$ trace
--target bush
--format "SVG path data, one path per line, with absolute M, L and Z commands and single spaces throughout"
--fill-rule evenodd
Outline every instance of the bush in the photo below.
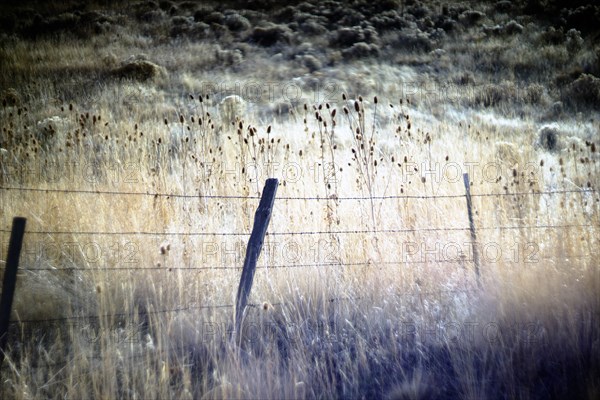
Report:
M 142 82 L 149 80 L 153 80 L 166 77 L 167 73 L 165 68 L 139 57 L 134 57 L 133 60 L 126 62 L 121 66 L 112 71 L 116 77 L 123 79 L 128 79 Z
M 563 92 L 563 101 L 570 106 L 576 108 L 582 107 L 585 108 L 597 108 L 600 104 L 600 78 L 590 74 L 580 74 L 582 75 L 569 84 Z
M 569 53 L 574 54 L 581 50 L 583 46 L 584 42 L 583 38 L 581 36 L 581 32 L 575 29 L 570 29 L 566 35 L 566 42 L 565 44 Z
M 411 30 L 404 30 L 399 32 L 397 37 L 392 44 L 394 48 L 412 51 L 430 52 L 435 47 L 433 42 L 428 35 L 418 29 Z
M 473 10 L 468 10 L 466 11 L 465 11 L 459 15 L 459 21 L 464 24 L 462 25 L 469 26 L 473 26 L 479 23 L 485 18 L 485 14 L 479 11 Z
M 359 12 L 350 8 L 344 10 L 342 17 L 338 21 L 338 26 L 354 26 L 359 24 L 365 20 L 365 16 Z
M 327 29 L 321 24 L 316 20 L 311 18 L 300 24 L 299 28 L 303 32 L 310 35 L 321 35 L 327 32 Z
M 524 29 L 524 27 L 515 21 L 511 19 L 503 28 L 503 32 L 508 35 L 512 35 L 522 33 Z
M 309 69 L 309 71 L 313 72 L 321 69 L 322 68 L 322 64 L 320 60 L 314 56 L 312 55 L 306 55 L 302 57 L 302 62 L 305 67 Z
M 220 48 L 216 48 L 215 57 L 218 63 L 222 66 L 230 66 L 238 64 L 242 62 L 244 58 L 242 53 L 239 49 L 227 50 L 221 50 Z
M 221 12 L 215 11 L 211 11 L 204 9 L 202 9 L 195 12 L 194 17 L 195 21 L 203 22 L 209 24 L 209 25 L 213 23 L 220 24 L 224 23 L 225 16 Z
M 557 128 L 552 126 L 546 126 L 540 129 L 536 142 L 536 147 L 540 147 L 546 150 L 551 152 L 555 152 L 560 149 L 559 142 L 559 132 Z
M 296 16 L 298 12 L 296 8 L 292 6 L 287 6 L 277 11 L 274 15 L 275 21 L 279 22 L 280 23 L 289 23 L 295 21 L 296 21 Z
M 395 10 L 390 10 L 379 14 L 374 15 L 370 20 L 371 24 L 378 30 L 385 30 L 400 29 L 407 26 L 407 24 L 404 18 L 400 16 Z
M 518 98 L 518 94 L 517 89 L 514 83 L 509 81 L 505 81 L 498 84 L 489 84 L 485 85 L 480 89 L 475 98 L 476 105 L 481 105 L 485 107 L 490 107 L 495 106 L 515 100 Z
M 224 24 L 228 27 L 230 31 L 235 32 L 247 30 L 251 27 L 249 20 L 245 17 L 237 13 L 231 13 L 224 16 Z
M 261 46 L 270 47 L 278 43 L 290 44 L 291 40 L 291 31 L 285 26 L 273 24 L 269 26 L 259 27 L 254 28 L 249 36 L 249 40 Z
M 339 47 L 349 47 L 359 42 L 363 42 L 365 38 L 361 28 L 359 27 L 353 27 L 351 28 L 347 27 L 338 29 L 335 33 L 334 36 L 330 42 L 333 45 Z
M 548 100 L 547 94 L 544 86 L 540 84 L 534 83 L 527 86 L 523 94 L 523 102 L 534 105 L 540 105 L 547 104 Z
M 379 56 L 379 46 L 372 44 L 368 44 L 364 42 L 356 43 L 349 48 L 342 51 L 342 56 L 346 59 L 366 58 L 371 57 L 375 57 Z
M 369 44 L 376 44 L 379 39 L 376 30 L 370 26 L 364 28 L 360 26 L 356 26 L 352 27 L 344 27 L 339 29 L 335 32 L 330 40 L 330 44 L 335 47 L 344 48 L 348 48 L 356 44 L 361 42 Z

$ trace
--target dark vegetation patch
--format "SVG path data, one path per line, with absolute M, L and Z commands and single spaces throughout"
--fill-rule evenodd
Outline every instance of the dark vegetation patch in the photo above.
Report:
M 135 42 L 138 38 L 149 46 L 202 41 L 217 41 L 220 47 L 208 56 L 221 68 L 241 68 L 253 53 L 273 56 L 280 53 L 280 59 L 289 64 L 287 71 L 314 72 L 358 60 L 379 62 L 391 60 L 438 73 L 450 73 L 456 76 L 470 71 L 479 83 L 492 74 L 495 82 L 510 82 L 519 89 L 521 103 L 544 105 L 561 100 L 566 111 L 594 107 L 598 102 L 596 86 L 600 71 L 599 27 L 600 5 L 588 1 L 538 0 L 438 3 L 414 0 L 352 1 L 323 0 L 286 1 L 278 0 L 222 1 L 138 0 L 124 8 L 117 0 L 95 1 L 84 3 L 43 3 L 25 0 L 21 5 L 0 4 L 0 32 L 28 40 L 63 37 L 85 40 L 105 36 L 110 41 L 122 39 L 121 35 L 132 34 L 127 40 Z M 513 98 L 507 84 L 480 93 L 468 103 L 494 107 Z M 155 79 L 157 70 L 143 63 L 115 68 L 112 75 L 136 80 Z M 314 49 L 307 53 L 297 47 L 306 42 L 312 42 Z M 530 84 L 544 83 L 543 90 Z
M 563 94 L 563 101 L 574 108 L 597 109 L 600 107 L 600 78 L 589 74 L 581 74 L 579 77 L 567 85 Z
M 291 43 L 292 33 L 290 29 L 284 25 L 268 24 L 270 25 L 257 27 L 253 29 L 248 37 L 249 41 L 263 47 L 270 47 L 276 44 L 282 44 L 286 45 Z
M 557 128 L 546 126 L 541 129 L 538 135 L 537 144 L 544 149 L 551 152 L 556 152 L 559 148 L 559 142 L 560 134 Z

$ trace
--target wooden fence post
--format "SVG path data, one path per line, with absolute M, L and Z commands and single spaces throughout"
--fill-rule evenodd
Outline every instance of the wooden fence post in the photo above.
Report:
M 473 258 L 478 285 L 481 286 L 480 277 L 480 263 L 478 250 L 477 245 L 477 240 L 474 221 L 472 209 L 472 204 L 470 188 L 470 181 L 468 173 L 463 173 L 463 179 L 466 191 L 467 208 L 468 212 L 469 223 L 471 239 Z
M 1 369 L 5 356 L 5 350 L 12 306 L 16 283 L 18 266 L 26 222 L 26 219 L 22 217 L 13 217 L 12 227 L 7 256 L 6 264 L 0 301 L 0 367 Z
M 270 219 L 278 185 L 278 180 L 270 178 L 266 180 L 261 199 L 255 214 L 253 229 L 248 244 L 244 263 L 240 281 L 237 293 L 235 315 L 235 336 L 240 339 L 241 327 L 253 281 L 257 260 L 260 254 L 263 244 L 266 232 Z

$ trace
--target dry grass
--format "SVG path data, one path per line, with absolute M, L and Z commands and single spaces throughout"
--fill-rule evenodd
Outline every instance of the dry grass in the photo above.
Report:
M 3 59 L 0 172 L 1 229 L 8 230 L 13 215 L 28 217 L 7 357 L 2 370 L 2 390 L 6 398 L 467 398 L 597 398 L 600 392 L 598 334 L 600 275 L 594 252 L 600 236 L 598 124 L 588 104 L 595 91 L 593 75 L 569 76 L 572 104 L 564 99 L 531 53 L 516 60 L 514 35 L 547 42 L 541 54 L 556 64 L 582 61 L 590 42 L 562 46 L 564 34 L 539 36 L 530 27 L 484 41 L 482 24 L 509 24 L 513 16 L 491 17 L 464 9 L 448 9 L 446 16 L 458 22 L 456 35 L 477 40 L 449 40 L 424 34 L 433 8 L 408 7 L 419 20 L 419 31 L 409 31 L 417 46 L 439 46 L 446 50 L 434 54 L 417 49 L 384 61 L 359 58 L 347 64 L 342 54 L 356 44 L 348 32 L 310 39 L 315 43 L 335 41 L 339 55 L 326 56 L 289 33 L 289 12 L 302 23 L 306 5 L 279 11 L 274 25 L 249 28 L 266 2 L 258 2 L 249 10 L 212 14 L 180 1 L 132 6 L 140 28 L 118 45 L 110 45 L 115 31 L 103 30 L 87 39 L 66 34 L 63 42 L 44 32 L 37 40 L 13 39 L 1 42 L 0 54 Z M 265 178 L 278 177 L 281 183 L 238 346 L 230 340 L 233 305 L 248 236 L 227 235 L 249 233 Z M 470 172 L 481 263 L 481 290 L 474 275 L 462 172 Z M 357 40 L 387 56 L 388 34 L 363 29 Z M 395 12 L 377 16 L 377 28 L 408 21 Z M 547 105 L 563 99 L 565 116 L 547 121 Z M 530 67 L 535 74 L 519 81 L 517 64 Z M 219 24 L 197 38 L 199 23 Z M 419 68 L 428 61 L 437 67 L 437 74 Z M 9 233 L 2 231 L 2 261 Z M 281 92 L 286 87 L 300 92 L 299 98 Z M 190 24 L 171 37 L 174 24 Z M 452 97 L 442 88 L 455 81 Z M 21 191 L 6 187 L 38 188 L 43 191 Z M 90 191 L 85 193 L 64 193 L 53 189 Z M 343 10 L 350 24 L 357 16 Z M 569 117 L 577 109 L 588 114 Z

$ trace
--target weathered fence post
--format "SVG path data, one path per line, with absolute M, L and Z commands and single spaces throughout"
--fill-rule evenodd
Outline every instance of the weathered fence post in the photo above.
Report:
M 244 263 L 240 281 L 237 293 L 235 315 L 235 336 L 239 339 L 241 331 L 241 327 L 247 304 L 248 299 L 253 282 L 254 275 L 256 267 L 256 263 L 262 249 L 264 238 L 270 219 L 277 189 L 278 183 L 278 179 L 267 179 L 265 184 L 260 202 L 255 214 L 253 229 L 248 244 Z
M 468 215 L 469 221 L 471 240 L 472 247 L 473 259 L 478 284 L 481 286 L 480 277 L 480 263 L 478 250 L 477 245 L 477 240 L 474 221 L 473 216 L 472 207 L 472 203 L 470 189 L 470 182 L 468 173 L 463 173 L 463 179 L 466 191 L 466 195 Z
M 6 264 L 0 301 L 0 367 L 1 369 L 5 356 L 5 350 L 13 300 L 16 283 L 18 266 L 26 222 L 26 219 L 22 217 L 13 217 L 12 227 L 7 256 Z

